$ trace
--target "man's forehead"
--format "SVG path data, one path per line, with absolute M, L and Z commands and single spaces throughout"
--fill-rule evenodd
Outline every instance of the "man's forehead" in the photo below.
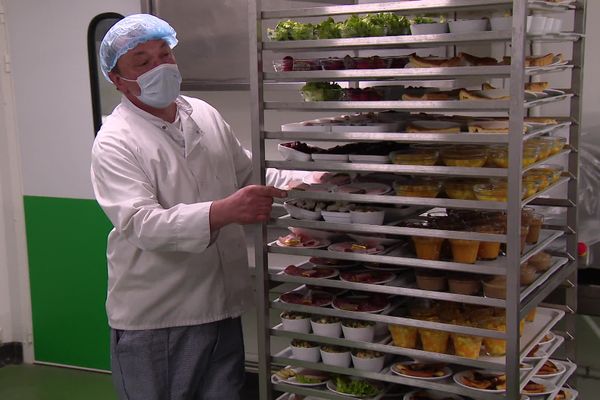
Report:
M 151 40 L 140 44 L 135 47 L 124 54 L 124 56 L 133 57 L 144 55 L 148 54 L 150 52 L 167 47 L 169 47 L 165 40 L 160 39 L 155 40 Z

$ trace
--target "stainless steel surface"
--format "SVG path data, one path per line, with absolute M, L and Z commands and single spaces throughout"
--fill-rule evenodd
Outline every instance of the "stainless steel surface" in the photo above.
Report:
M 261 224 L 253 227 L 255 278 L 257 333 L 259 381 L 259 392 L 261 400 L 271 400 L 273 396 L 270 386 L 271 357 L 265 356 L 271 352 L 269 335 L 268 331 L 270 323 L 269 316 L 269 305 L 268 258 L 265 245 L 267 235 L 266 224 Z M 256 106 L 251 108 L 252 152 L 257 155 L 264 154 L 264 142 L 261 135 L 264 125 L 264 114 L 261 108 L 263 100 L 263 92 L 261 75 L 262 67 L 262 55 L 260 51 L 260 32 L 258 28 L 260 24 L 258 13 L 262 9 L 261 0 L 251 0 L 248 4 L 248 26 L 250 37 L 257 39 L 248 41 L 250 65 L 250 92 L 252 103 Z M 252 165 L 253 169 L 252 179 L 255 184 L 265 184 L 265 165 L 263 157 L 253 157 Z
M 503 300 L 426 291 L 407 285 L 401 287 L 372 285 L 329 280 L 292 277 L 280 273 L 271 275 L 270 281 L 297 285 L 308 284 L 392 294 L 402 296 L 496 306 L 507 309 L 507 329 L 505 333 L 410 319 L 395 315 L 361 314 L 333 309 L 289 304 L 276 301 L 271 305 L 274 309 L 359 319 L 505 338 L 507 342 L 507 359 L 500 365 L 495 365 L 493 369 L 505 369 L 508 379 L 507 397 L 516 399 L 524 381 L 520 381 L 519 363 L 525 348 L 528 352 L 543 335 L 524 343 L 519 338 L 519 320 L 533 307 L 538 305 L 567 279 L 574 276 L 575 263 L 571 262 L 573 232 L 561 230 L 546 233 L 537 245 L 520 254 L 520 230 L 521 206 L 531 204 L 568 206 L 575 214 L 573 184 L 577 177 L 576 167 L 578 126 L 576 122 L 581 120 L 577 106 L 580 80 L 573 79 L 573 89 L 564 95 L 525 102 L 522 88 L 526 77 L 549 72 L 555 68 L 524 68 L 525 49 L 532 38 L 538 41 L 572 41 L 576 53 L 583 50 L 583 34 L 534 36 L 525 34 L 525 20 L 529 10 L 547 12 L 567 9 L 539 2 L 440 0 L 425 0 L 311 8 L 262 12 L 259 17 L 271 19 L 337 15 L 364 12 L 419 9 L 513 9 L 513 32 L 484 32 L 475 38 L 464 34 L 453 34 L 279 42 L 267 42 L 256 51 L 317 51 L 333 49 L 378 49 L 434 46 L 475 42 L 511 41 L 512 65 L 487 69 L 467 68 L 289 72 L 257 74 L 256 79 L 262 85 L 265 81 L 286 82 L 329 80 L 352 81 L 387 80 L 431 80 L 478 76 L 511 77 L 511 100 L 479 102 L 473 101 L 299 102 L 260 101 L 256 108 L 261 116 L 268 110 L 315 111 L 369 111 L 390 109 L 413 112 L 506 112 L 510 117 L 510 132 L 522 132 L 523 117 L 527 109 L 570 99 L 572 107 L 570 119 L 561 120 L 560 126 L 531 131 L 525 134 L 493 135 L 460 134 L 456 135 L 406 134 L 395 132 L 321 134 L 302 132 L 253 131 L 261 139 L 290 140 L 359 141 L 394 140 L 407 142 L 486 143 L 508 143 L 510 158 L 509 169 L 425 167 L 318 162 L 265 161 L 264 166 L 289 169 L 365 172 L 395 172 L 421 175 L 456 176 L 496 176 L 509 177 L 509 199 L 508 203 L 441 199 L 407 198 L 403 197 L 290 191 L 290 197 L 375 203 L 382 205 L 406 204 L 431 207 L 444 207 L 472 209 L 508 210 L 508 233 L 495 238 L 507 243 L 508 255 L 494 263 L 462 264 L 444 261 L 425 261 L 396 252 L 385 255 L 371 255 L 348 253 L 335 253 L 325 250 L 280 247 L 272 244 L 268 246 L 269 253 L 325 257 L 346 260 L 380 262 L 394 265 L 507 276 L 507 299 Z M 521 173 L 540 164 L 523 168 L 521 164 L 523 141 L 569 125 L 571 130 L 569 147 L 543 164 L 554 162 L 563 157 L 569 157 L 569 170 L 554 186 L 521 201 Z M 274 363 L 315 368 L 327 371 L 440 390 L 476 398 L 499 398 L 466 389 L 450 383 L 432 383 L 380 373 L 372 373 L 291 359 L 289 354 L 280 354 L 271 358 Z M 439 355 L 416 350 L 397 348 L 380 343 L 349 343 L 343 339 L 327 338 L 272 329 L 270 335 L 335 344 L 342 344 L 417 358 L 430 359 L 471 367 L 491 368 L 493 363 L 482 360 L 452 360 L 452 355 Z M 409 235 L 418 233 L 447 238 L 473 238 L 473 233 L 402 228 L 391 226 L 368 226 L 329 223 L 318 221 L 297 221 L 283 216 L 274 225 L 357 232 Z M 555 257 L 553 265 L 530 286 L 521 290 L 519 264 L 567 234 L 567 257 Z M 325 398 L 341 398 L 329 392 L 278 384 L 274 388 Z M 568 185 L 568 199 L 540 198 L 557 187 Z M 581 52 L 572 65 L 557 67 L 556 71 L 572 71 L 574 75 L 580 74 Z M 581 23 L 581 9 L 576 12 L 576 27 L 578 32 L 585 33 Z M 560 346 L 562 338 L 552 345 L 550 353 Z M 576 231 L 576 224 L 572 221 L 566 224 Z M 565 314 L 561 311 L 553 310 L 560 313 L 553 325 Z M 569 370 L 574 372 L 574 365 L 569 365 Z M 542 367 L 539 361 L 534 369 Z M 577 2 L 580 9 L 584 2 Z
M 507 382 L 506 394 L 508 398 L 516 399 L 520 397 L 519 341 L 520 269 L 520 235 L 521 219 L 522 153 L 523 141 L 522 137 L 514 135 L 509 137 L 508 197 L 507 220 L 507 259 L 506 320 L 506 331 L 508 338 L 506 352 L 507 366 L 506 370 Z M 513 25 L 511 66 L 509 128 L 510 132 L 522 132 L 524 113 L 523 103 L 524 99 L 523 89 L 525 81 L 525 50 L 526 44 L 525 37 L 527 14 L 527 3 L 522 1 L 513 3 L 512 19 Z

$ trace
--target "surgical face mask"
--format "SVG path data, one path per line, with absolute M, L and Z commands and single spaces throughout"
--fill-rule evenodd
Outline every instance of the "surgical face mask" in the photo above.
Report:
M 181 75 L 176 64 L 164 63 L 148 71 L 141 75 L 135 80 L 127 79 L 122 77 L 125 81 L 137 82 L 141 90 L 141 94 L 137 96 L 139 100 L 151 107 L 158 108 L 165 108 L 173 102 L 180 95 L 180 85 L 182 81 Z

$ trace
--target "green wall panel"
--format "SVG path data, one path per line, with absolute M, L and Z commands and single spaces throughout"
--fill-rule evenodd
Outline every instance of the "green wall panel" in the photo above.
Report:
M 106 239 L 112 225 L 94 200 L 89 200 L 25 196 L 24 200 L 30 276 L 35 355 L 35 360 L 40 361 L 107 370 L 109 369 L 109 329 L 104 307 L 107 282 L 106 259 Z

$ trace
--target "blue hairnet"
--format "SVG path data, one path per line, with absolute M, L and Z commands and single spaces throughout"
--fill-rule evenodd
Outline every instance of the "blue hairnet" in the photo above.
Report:
M 163 39 L 172 49 L 178 43 L 175 30 L 166 22 L 152 15 L 146 14 L 135 14 L 124 18 L 111 27 L 104 37 L 100 46 L 99 55 L 102 73 L 106 79 L 110 81 L 108 74 L 115 66 L 119 58 L 130 50 L 142 43 L 152 40 Z

